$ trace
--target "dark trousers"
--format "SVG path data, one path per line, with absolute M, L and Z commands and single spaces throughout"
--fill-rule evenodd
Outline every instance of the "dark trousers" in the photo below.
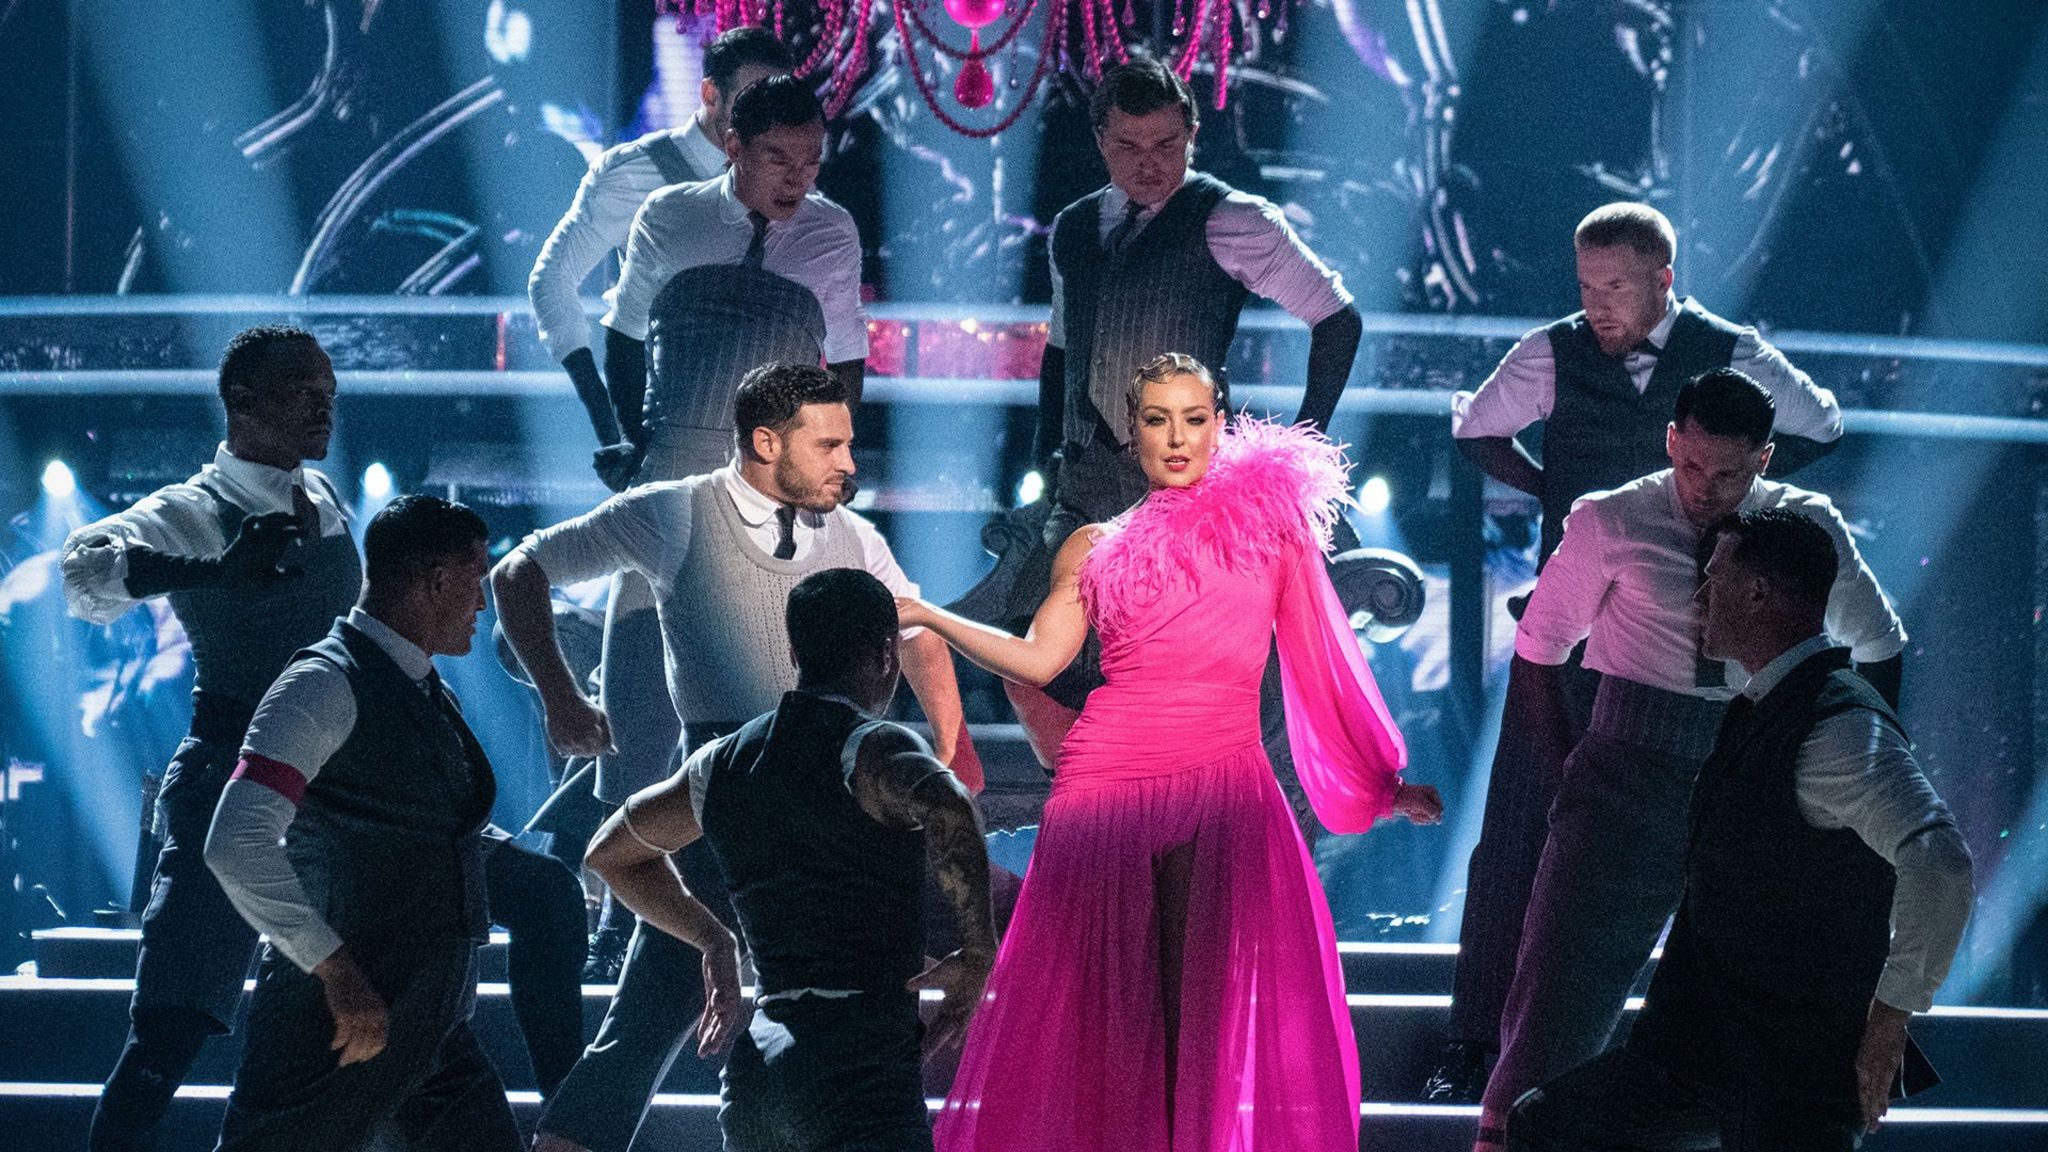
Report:
M 728 1152 L 932 1152 L 933 1141 L 922 1088 L 921 1029 L 915 995 L 907 994 L 863 994 L 836 1000 L 811 996 L 762 1004 L 735 1046 L 723 1075 L 720 1120 Z
M 550 1098 L 577 1060 L 583 1048 L 582 970 L 586 948 L 586 912 L 582 887 L 573 872 L 555 857 L 531 850 L 509 839 L 496 842 L 485 862 L 486 888 L 492 919 L 508 931 L 507 968 L 511 1004 L 522 1033 L 540 1092 Z
M 1501 1030 L 1501 1053 L 1482 1100 L 1485 1108 L 1503 1114 L 1524 1093 L 1599 1055 L 1613 1039 L 1627 996 L 1682 896 L 1692 787 L 1718 726 L 1723 705 L 1633 684 L 1611 675 L 1600 686 L 1588 733 L 1568 757 L 1550 816 L 1549 835 L 1538 864 Z
M 1735 1099 L 1719 1096 L 1621 1045 L 1522 1096 L 1507 1118 L 1507 1141 L 1510 1152 L 1689 1152 L 1719 1148 L 1728 1152 L 1849 1152 L 1858 1146 L 1861 1134 L 1852 1125 L 1816 1112 L 1806 1100 L 1777 1096 L 1766 1082 Z
M 467 941 L 390 942 L 350 949 L 390 1011 L 386 1048 L 370 1060 L 340 1068 L 331 1045 L 334 1028 L 319 979 L 298 969 L 274 950 L 266 950 L 249 1016 L 247 1045 L 228 1104 L 217 1152 L 307 1152 L 312 1149 L 353 1149 L 388 1132 L 415 1152 L 517 1152 L 523 1144 L 501 1083 L 470 1030 L 476 983 L 475 945 Z
M 151 1148 L 155 1131 L 207 1036 L 229 1031 L 239 1004 L 258 935 L 233 907 L 203 860 L 204 844 L 219 797 L 236 763 L 240 734 L 221 733 L 217 738 L 186 737 L 173 755 L 157 800 L 157 814 L 162 840 L 143 917 L 129 1035 L 95 1109 L 88 1147 L 94 1152 Z
M 1515 657 L 1511 662 L 1499 738 L 1492 763 L 1480 839 L 1470 855 L 1458 955 L 1453 977 L 1452 1038 L 1477 1050 L 1498 1051 L 1504 1006 L 1513 976 L 1534 877 L 1548 834 L 1548 817 L 1568 755 L 1585 733 L 1599 676 L 1572 660 L 1559 668 L 1541 667 Z
M 626 1152 L 643 1121 L 653 1097 L 692 1034 L 703 1000 L 700 957 L 694 948 L 644 923 L 636 925 L 616 992 L 596 1036 L 561 1083 L 539 1123 L 539 1130 L 561 1136 L 592 1152 Z M 729 926 L 735 923 L 726 894 L 707 844 L 700 839 L 676 857 L 690 891 Z

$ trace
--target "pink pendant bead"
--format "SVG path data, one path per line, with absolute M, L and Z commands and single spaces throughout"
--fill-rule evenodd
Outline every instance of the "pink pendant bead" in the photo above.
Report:
M 989 71 L 979 58 L 970 57 L 964 64 L 954 84 L 954 93 L 959 103 L 966 108 L 977 109 L 985 107 L 992 101 L 994 93 L 993 84 Z

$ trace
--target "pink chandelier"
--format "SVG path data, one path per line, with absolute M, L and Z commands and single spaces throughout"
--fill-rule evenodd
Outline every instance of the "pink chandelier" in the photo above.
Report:
M 1131 56 L 1126 37 L 1138 22 L 1134 0 L 884 0 L 895 28 L 897 56 L 933 114 L 952 131 L 972 138 L 990 138 L 1012 127 L 1032 103 L 1052 70 L 1078 71 L 1091 82 Z M 797 71 L 805 76 L 829 72 L 823 87 L 829 116 L 841 115 L 868 74 L 875 0 L 658 0 L 658 9 L 675 12 L 680 29 L 693 21 L 721 32 L 741 25 L 764 25 L 786 40 L 791 31 L 807 28 L 815 34 L 814 46 Z M 1165 57 L 1184 80 L 1205 60 L 1215 75 L 1215 107 L 1225 107 L 1230 62 L 1246 23 L 1271 21 L 1277 34 L 1285 34 L 1288 8 L 1300 0 L 1147 0 L 1171 7 L 1171 40 L 1179 45 Z M 990 122 L 974 124 L 956 114 L 955 108 L 977 113 L 996 103 L 996 85 L 988 61 L 1006 51 L 1007 86 L 1013 94 Z M 1023 31 L 1042 13 L 1040 39 L 1028 78 L 1021 75 L 1020 50 Z M 935 8 L 969 36 L 962 48 L 935 26 Z M 949 103 L 940 92 L 941 57 L 958 64 Z

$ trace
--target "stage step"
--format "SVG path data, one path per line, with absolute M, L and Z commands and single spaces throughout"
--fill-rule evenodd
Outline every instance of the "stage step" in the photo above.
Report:
M 124 1037 L 131 979 L 66 979 L 16 976 L 0 978 L 0 1082 L 95 1082 L 112 1066 Z M 1948 1081 L 1920 1101 L 1931 1107 L 2048 1108 L 2048 1094 L 2038 1070 L 2048 1066 L 2048 1010 L 1943 1007 L 1914 1024 L 1915 1035 Z M 1354 992 L 1350 998 L 1367 1101 L 1393 1104 L 1414 1101 L 1448 1026 L 1448 995 Z M 511 1089 L 531 1089 L 534 1084 L 504 984 L 491 982 L 481 986 L 475 1024 L 479 1039 Z M 233 1036 L 210 1039 L 193 1073 L 194 1083 L 226 1083 L 231 1081 L 239 1044 Z M 710 1092 L 716 1087 L 716 1067 L 687 1056 L 679 1059 L 665 1088 L 677 1092 Z M 584 999 L 586 1035 L 593 1034 L 612 990 L 590 985 Z M 943 1073 L 936 1070 L 929 1091 L 944 1091 Z
M 1389 993 L 1449 995 L 1458 948 L 1455 944 L 1392 942 L 1339 942 L 1347 987 Z M 99 979 L 133 977 L 140 931 L 132 928 L 67 927 L 34 932 L 35 974 L 45 977 Z M 491 943 L 479 951 L 480 979 L 488 983 L 505 980 L 505 932 L 494 930 Z
M 1864 1141 L 1866 1152 L 2011 1152 L 2048 1147 L 2048 1111 L 1899 1108 L 1878 1135 Z M 98 1084 L 0 1085 L 0 1132 L 33 1136 L 37 1147 L 83 1147 L 98 1089 Z M 1368 1104 L 1362 1107 L 1360 1152 L 1398 1148 L 1406 1152 L 1467 1152 L 1478 1109 Z M 680 1152 L 713 1152 L 720 1147 L 714 1098 L 703 1093 L 660 1097 L 637 1146 Z M 159 1152 L 204 1152 L 211 1148 L 225 1105 L 225 1087 L 201 1086 L 182 1090 L 162 1128 Z M 513 1093 L 514 1111 L 523 1126 L 531 1127 L 540 1109 L 533 1093 Z

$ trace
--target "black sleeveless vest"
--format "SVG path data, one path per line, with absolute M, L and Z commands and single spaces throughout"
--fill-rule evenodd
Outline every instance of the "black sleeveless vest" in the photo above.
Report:
M 453 722 L 374 640 L 344 620 L 301 655 L 325 659 L 348 674 L 359 716 L 346 741 L 310 782 L 286 838 L 287 852 L 312 904 L 347 943 L 485 939 L 488 926 L 481 834 L 496 794 L 489 760 L 466 727 Z
M 1539 560 L 1546 560 L 1561 538 L 1564 520 L 1575 500 L 1591 492 L 1612 489 L 1669 466 L 1664 440 L 1679 389 L 1697 374 L 1729 365 L 1741 329 L 1710 314 L 1689 298 L 1682 302 L 1646 389 L 1639 394 L 1621 359 L 1605 354 L 1582 311 L 1553 323 L 1547 330 L 1557 371 L 1552 409 L 1543 426 L 1543 519 Z
M 282 561 L 301 570 L 300 576 L 266 585 L 174 591 L 166 597 L 191 643 L 195 668 L 193 733 L 207 739 L 238 742 L 257 704 L 297 651 L 320 639 L 356 603 L 362 586 L 362 565 L 351 534 L 346 532 L 294 544 Z M 215 499 L 223 540 L 232 543 L 248 513 L 211 485 L 201 485 Z M 343 506 L 330 482 L 317 472 L 306 470 L 306 484 L 318 487 L 338 508 Z
M 1249 291 L 1216 262 L 1207 245 L 1207 219 L 1232 188 L 1208 175 L 1190 171 L 1184 184 L 1150 221 L 1115 254 L 1105 252 L 1101 240 L 1101 209 L 1106 187 L 1065 208 L 1054 221 L 1051 249 L 1063 290 L 1066 376 L 1063 436 L 1068 443 L 1086 443 L 1106 427 L 1117 443 L 1128 437 L 1127 414 L 1120 403 L 1102 412 L 1091 394 L 1091 382 L 1099 381 L 1120 396 L 1140 368 L 1163 353 L 1180 352 L 1196 357 L 1224 384 L 1227 356 Z
M 1819 829 L 1804 820 L 1797 802 L 1796 765 L 1800 747 L 1818 723 L 1842 712 L 1865 709 L 1897 729 L 1898 719 L 1873 687 L 1851 669 L 1848 649 L 1831 648 L 1802 662 L 1752 709 L 1732 706 L 1719 739 L 1696 784 L 1685 897 L 1631 1043 L 1646 1046 L 1657 1059 L 1685 1063 L 1709 1037 L 1721 1036 L 1723 1067 L 1750 1066 L 1851 1122 L 1858 1113 L 1854 1062 L 1872 997 L 1889 954 L 1895 870 L 1851 829 Z
M 743 726 L 713 752 L 701 807 L 702 830 L 719 863 L 765 993 L 815 988 L 897 993 L 923 968 L 925 837 L 921 830 L 888 828 L 862 810 L 848 788 L 840 759 L 845 740 L 868 719 L 844 703 L 793 690 L 784 695 L 777 709 Z

